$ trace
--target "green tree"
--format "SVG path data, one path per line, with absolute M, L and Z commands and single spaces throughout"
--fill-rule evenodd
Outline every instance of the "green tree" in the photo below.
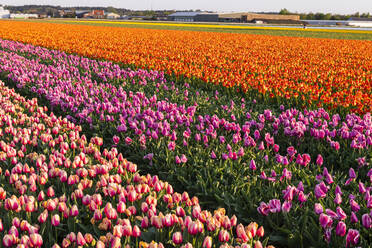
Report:
M 292 14 L 285 8 L 283 9 L 281 9 L 279 13 L 281 15 L 287 15 Z
M 107 7 L 107 12 L 117 13 L 117 9 L 111 6 Z

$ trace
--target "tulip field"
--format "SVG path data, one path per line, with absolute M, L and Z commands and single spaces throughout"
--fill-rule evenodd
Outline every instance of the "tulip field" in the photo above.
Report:
M 370 41 L 342 40 L 163 30 L 23 22 L 0 21 L 0 224 L 1 247 L 242 247 L 371 247 L 372 241 L 372 79 L 372 45 Z

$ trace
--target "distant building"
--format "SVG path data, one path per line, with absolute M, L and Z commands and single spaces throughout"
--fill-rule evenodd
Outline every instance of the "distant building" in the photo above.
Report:
M 341 20 L 302 20 L 305 24 L 309 25 L 324 26 L 338 26 L 347 25 L 347 21 Z
M 169 21 L 184 22 L 217 22 L 218 20 L 218 15 L 217 13 L 197 12 L 178 12 L 168 15 L 168 19 Z
M 121 16 L 115 13 L 110 12 L 112 13 L 107 13 L 106 15 L 107 19 L 119 19 L 120 17 Z
M 10 18 L 10 12 L 9 10 L 5 10 L 3 6 L 0 6 L 0 19 L 5 19 Z
M 67 17 L 71 18 L 75 17 L 75 12 L 71 10 L 60 10 L 58 11 L 60 16 L 65 18 Z
M 198 12 L 177 12 L 168 16 L 168 21 L 189 22 L 241 22 L 264 23 L 283 23 L 287 24 L 294 23 L 301 23 L 299 15 L 289 15 L 267 14 L 261 14 L 244 12 L 234 13 L 220 13 Z
M 38 17 L 44 19 L 42 18 L 46 18 L 49 16 L 45 13 L 42 13 L 38 14 Z
M 346 22 L 346 25 L 358 27 L 372 27 L 372 18 L 363 18 L 351 17 L 353 18 L 349 18 Z
M 105 18 L 105 14 L 104 10 L 92 10 L 92 11 L 83 15 L 84 18 L 90 18 L 99 19 L 103 19 Z
M 128 19 L 131 20 L 149 20 L 153 17 L 149 16 L 128 16 Z
M 94 10 L 90 13 L 92 13 L 93 18 L 99 19 L 103 19 L 105 17 L 105 13 L 104 10 Z
M 26 14 L 20 13 L 18 14 L 10 14 L 10 18 L 13 19 L 35 19 L 39 18 L 39 15 L 37 14 Z
M 85 15 L 91 12 L 88 10 L 78 10 L 80 11 L 75 11 L 76 17 L 79 18 L 83 18 L 84 16 Z
M 222 13 L 218 14 L 219 17 L 219 21 L 224 22 L 242 22 L 263 23 L 295 23 L 300 22 L 300 16 L 298 15 L 290 15 L 268 14 L 250 13 L 248 12 L 242 12 L 238 13 Z

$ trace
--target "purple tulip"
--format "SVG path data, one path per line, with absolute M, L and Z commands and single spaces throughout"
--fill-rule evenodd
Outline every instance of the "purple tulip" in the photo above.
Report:
M 211 157 L 212 159 L 216 159 L 217 157 L 214 151 L 211 152 Z
M 257 169 L 255 161 L 253 159 L 250 161 L 250 165 L 249 168 L 254 171 L 255 170 Z
M 359 192 L 363 194 L 366 193 L 366 189 L 364 184 L 361 182 L 359 182 Z
M 351 212 L 350 219 L 351 223 L 357 223 L 359 221 L 355 213 L 353 212 Z
M 281 204 L 280 200 L 276 199 L 273 199 L 269 201 L 270 212 L 275 213 L 277 213 L 281 211 Z
M 325 214 L 321 213 L 319 217 L 319 220 L 320 224 L 324 229 L 329 228 L 332 226 L 333 221 L 331 217 Z
M 326 211 L 325 211 L 327 215 L 331 217 L 333 219 L 337 219 L 338 217 L 338 216 L 335 212 L 330 209 L 326 209 Z
M 292 202 L 290 201 L 285 201 L 282 205 L 282 211 L 288 213 L 290 210 L 292 206 Z
M 362 222 L 363 226 L 367 229 L 371 229 L 372 227 L 372 221 L 371 217 L 367 214 L 363 214 L 362 218 Z
M 353 229 L 349 229 L 346 237 L 346 247 L 349 247 L 351 245 L 353 246 L 358 244 L 360 235 L 358 230 Z
M 318 166 L 322 166 L 323 164 L 323 158 L 321 154 L 318 154 L 316 161 L 316 163 Z
M 175 163 L 177 164 L 181 164 L 181 160 L 179 156 L 177 154 L 175 157 Z
M 360 210 L 360 206 L 359 205 L 354 199 L 350 199 L 349 203 L 350 203 L 351 208 L 353 212 L 358 212 Z
M 326 197 L 326 191 L 324 191 L 324 189 L 320 186 L 322 185 L 318 184 L 315 186 L 314 193 L 315 195 L 317 199 L 318 199 Z
M 347 217 L 346 213 L 342 210 L 342 208 L 338 206 L 336 209 L 338 219 L 341 220 L 345 220 Z
M 339 221 L 336 227 L 336 235 L 341 236 L 341 237 L 345 236 L 346 232 L 346 224 L 344 222 L 340 221 Z
M 339 205 L 340 204 L 342 203 L 342 199 L 341 194 L 337 193 L 335 197 L 334 202 Z
M 257 209 L 258 212 L 263 215 L 266 216 L 268 215 L 270 211 L 270 207 L 264 202 L 261 202 L 259 207 Z

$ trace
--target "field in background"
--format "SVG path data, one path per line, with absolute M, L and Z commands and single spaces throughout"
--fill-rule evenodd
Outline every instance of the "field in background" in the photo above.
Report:
M 128 21 L 106 20 L 86 20 L 64 19 L 44 19 L 40 20 L 21 20 L 23 21 L 49 23 L 78 24 L 83 25 L 105 26 L 118 27 L 140 28 L 153 29 L 179 30 L 213 32 L 236 33 L 267 35 L 284 36 L 301 37 L 320 38 L 341 39 L 372 40 L 372 31 L 367 30 L 337 29 L 310 29 L 312 28 L 305 29 L 295 26 L 286 28 L 280 27 L 268 27 L 255 25 L 231 24 L 227 23 L 219 24 L 215 23 L 211 24 L 207 23 L 182 23 L 162 22 L 140 21 Z
M 313 108 L 317 107 L 336 108 L 341 107 L 354 112 L 365 113 L 370 111 L 372 98 L 370 94 L 371 62 L 368 58 L 372 52 L 371 42 L 356 40 L 317 39 L 298 37 L 287 37 L 256 35 L 232 34 L 212 32 L 199 32 L 113 27 L 26 22 L 1 21 L 0 26 L 0 36 L 4 39 L 14 40 L 64 51 L 90 57 L 109 60 L 141 68 L 160 70 L 170 75 L 174 74 L 178 77 L 194 78 L 214 84 L 219 84 L 229 87 L 237 87 L 244 91 L 256 91 L 268 97 L 283 98 L 285 103 L 293 106 Z

